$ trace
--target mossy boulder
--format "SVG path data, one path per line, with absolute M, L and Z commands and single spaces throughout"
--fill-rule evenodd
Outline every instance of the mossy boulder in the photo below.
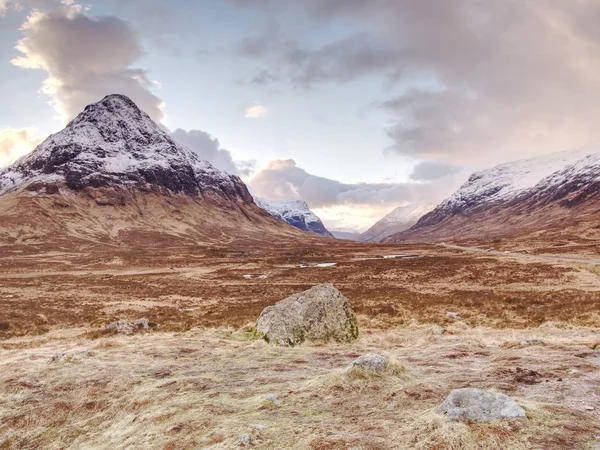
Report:
M 257 331 L 269 342 L 285 346 L 295 346 L 306 341 L 319 342 L 335 341 L 340 342 L 349 342 L 357 339 L 359 333 L 357 319 L 349 304 L 348 299 L 331 284 L 319 284 L 306 291 L 295 294 L 263 310 L 257 321 Z

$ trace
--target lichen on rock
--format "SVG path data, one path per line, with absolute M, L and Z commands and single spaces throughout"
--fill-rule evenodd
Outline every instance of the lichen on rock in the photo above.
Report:
M 340 342 L 349 342 L 358 338 L 359 332 L 357 319 L 349 304 L 348 299 L 331 284 L 320 284 L 306 291 L 295 294 L 263 310 L 257 322 L 257 332 L 261 334 L 266 341 L 285 346 L 295 346 L 306 341 L 321 342 L 335 341 Z

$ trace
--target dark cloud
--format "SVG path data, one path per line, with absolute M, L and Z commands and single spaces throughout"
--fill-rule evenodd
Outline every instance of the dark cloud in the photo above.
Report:
M 270 30 L 268 33 L 247 38 L 239 43 L 236 50 L 240 55 L 251 58 L 265 58 L 274 61 L 273 67 L 279 66 L 282 70 L 272 69 L 262 69 L 257 72 L 267 78 L 280 79 L 279 75 L 274 78 L 273 73 L 283 71 L 286 77 L 294 84 L 308 89 L 318 83 L 330 81 L 350 81 L 358 76 L 371 73 L 375 70 L 394 67 L 390 62 L 394 57 L 395 50 L 384 42 L 364 33 L 355 34 L 321 46 L 315 49 L 305 47 L 295 40 L 288 40 L 282 43 L 278 41 L 280 35 Z M 257 85 L 262 80 L 259 76 Z
M 177 129 L 170 134 L 175 141 L 187 147 L 198 155 L 202 159 L 206 160 L 219 169 L 232 174 L 247 176 L 254 171 L 254 161 L 234 161 L 230 152 L 226 149 L 222 148 L 218 139 L 203 131 L 199 130 L 192 130 L 188 131 L 181 129 Z
M 600 54 L 600 1 L 574 0 L 567 3 L 556 0 L 508 1 L 502 0 L 303 0 L 285 4 L 310 22 L 303 35 L 287 36 L 282 27 L 276 40 L 257 41 L 254 54 L 247 52 L 246 56 L 256 58 L 266 71 L 275 68 L 293 85 L 316 87 L 320 84 L 345 82 L 366 76 L 379 76 L 383 84 L 393 80 L 396 93 L 381 104 L 391 116 L 393 122 L 386 130 L 392 141 L 388 151 L 425 159 L 441 158 L 459 163 L 493 161 L 575 147 L 600 139 L 596 124 L 600 111 Z M 324 43 L 312 39 L 318 26 L 328 30 L 336 38 Z M 282 8 L 272 5 L 267 14 L 277 16 Z M 345 37 L 338 34 L 345 28 L 351 30 Z
M 250 76 L 246 82 L 249 84 L 259 86 L 266 86 L 274 83 L 280 80 L 279 75 L 271 72 L 265 69 Z
M 416 165 L 410 175 L 411 180 L 423 182 L 430 182 L 438 180 L 449 175 L 459 173 L 461 169 L 453 165 L 434 161 L 425 161 Z
M 411 187 L 405 184 L 383 183 L 365 183 L 349 184 L 310 174 L 303 169 L 297 166 L 294 160 L 278 160 L 270 162 L 267 168 L 257 173 L 248 183 L 253 193 L 261 197 L 273 200 L 303 199 L 313 208 L 319 208 L 337 205 L 361 205 L 384 204 L 395 205 L 412 199 Z
M 163 116 L 161 100 L 151 92 L 152 84 L 144 70 L 132 67 L 143 53 L 137 33 L 128 23 L 116 17 L 110 16 L 92 18 L 85 15 L 79 7 L 73 6 L 45 13 L 39 12 L 32 13 L 22 28 L 25 35 L 17 44 L 17 48 L 23 55 L 12 60 L 13 64 L 24 68 L 45 70 L 49 75 L 42 88 L 64 120 L 68 121 L 88 104 L 97 101 L 107 94 L 120 93 L 130 97 L 155 120 L 161 120 Z

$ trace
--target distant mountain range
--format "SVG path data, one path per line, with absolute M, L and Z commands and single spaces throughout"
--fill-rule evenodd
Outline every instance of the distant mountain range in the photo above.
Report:
M 306 202 L 299 200 L 291 200 L 278 202 L 255 197 L 256 204 L 265 210 L 274 217 L 280 220 L 284 221 L 301 230 L 318 234 L 324 236 L 334 238 L 333 234 L 328 231 L 320 219 L 311 211 Z
M 336 239 L 359 241 L 361 234 L 358 232 L 345 231 L 337 230 L 331 230 L 331 232 Z
M 543 234 L 595 240 L 599 237 L 600 221 L 600 149 L 591 148 L 553 154 L 504 164 L 473 174 L 463 186 L 433 210 L 424 216 L 411 228 L 387 238 L 387 242 L 437 242 L 447 240 L 463 240 L 470 239 L 489 240 L 501 237 L 513 237 L 534 234 L 539 238 Z
M 399 207 L 395 209 L 385 216 L 366 231 L 361 234 L 358 239 L 363 242 L 379 242 L 392 235 L 401 232 L 410 228 L 424 215 L 434 209 L 436 205 L 432 204 L 425 204 L 423 205 L 411 205 Z
M 109 95 L 99 102 L 88 106 L 61 131 L 49 137 L 32 152 L 0 172 L 0 242 L 25 243 L 43 243 L 59 240 L 70 243 L 76 240 L 135 242 L 147 245 L 178 242 L 216 242 L 247 238 L 264 239 L 265 234 L 300 237 L 300 233 L 272 217 L 256 205 L 246 186 L 239 177 L 220 171 L 188 149 L 178 144 L 127 97 L 120 95 Z

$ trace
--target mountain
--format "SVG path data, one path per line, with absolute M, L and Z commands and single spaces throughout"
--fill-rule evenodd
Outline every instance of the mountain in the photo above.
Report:
M 386 241 L 395 242 L 409 241 L 478 240 L 489 240 L 502 237 L 517 237 L 526 235 L 541 241 L 545 238 L 579 241 L 587 239 L 596 239 L 600 225 L 600 149 L 588 148 L 575 151 L 558 153 L 504 164 L 473 174 L 463 186 L 431 212 L 424 216 L 410 229 L 390 237 Z
M 377 222 L 370 228 L 359 236 L 359 240 L 363 242 L 379 242 L 392 235 L 401 232 L 410 228 L 424 215 L 434 209 L 436 205 L 432 204 L 425 204 L 421 205 L 410 205 L 396 208 Z
M 99 102 L 88 106 L 61 131 L 50 136 L 32 152 L 0 172 L 0 242 L 45 242 L 58 239 L 69 241 L 80 239 L 138 241 L 145 244 L 155 244 L 167 240 L 203 241 L 222 240 L 227 236 L 264 235 L 265 231 L 284 234 L 295 234 L 291 228 L 283 227 L 256 205 L 247 188 L 240 178 L 218 170 L 188 149 L 178 144 L 127 97 L 120 95 L 109 95 Z
M 279 202 L 256 197 L 255 200 L 257 204 L 275 218 L 284 221 L 297 228 L 303 231 L 311 232 L 328 237 L 334 237 L 326 228 L 322 222 L 309 208 L 306 202 L 299 200 L 294 200 Z
M 347 240 L 355 241 L 359 241 L 361 235 L 359 232 L 355 232 L 338 230 L 330 230 L 332 234 L 336 239 Z

